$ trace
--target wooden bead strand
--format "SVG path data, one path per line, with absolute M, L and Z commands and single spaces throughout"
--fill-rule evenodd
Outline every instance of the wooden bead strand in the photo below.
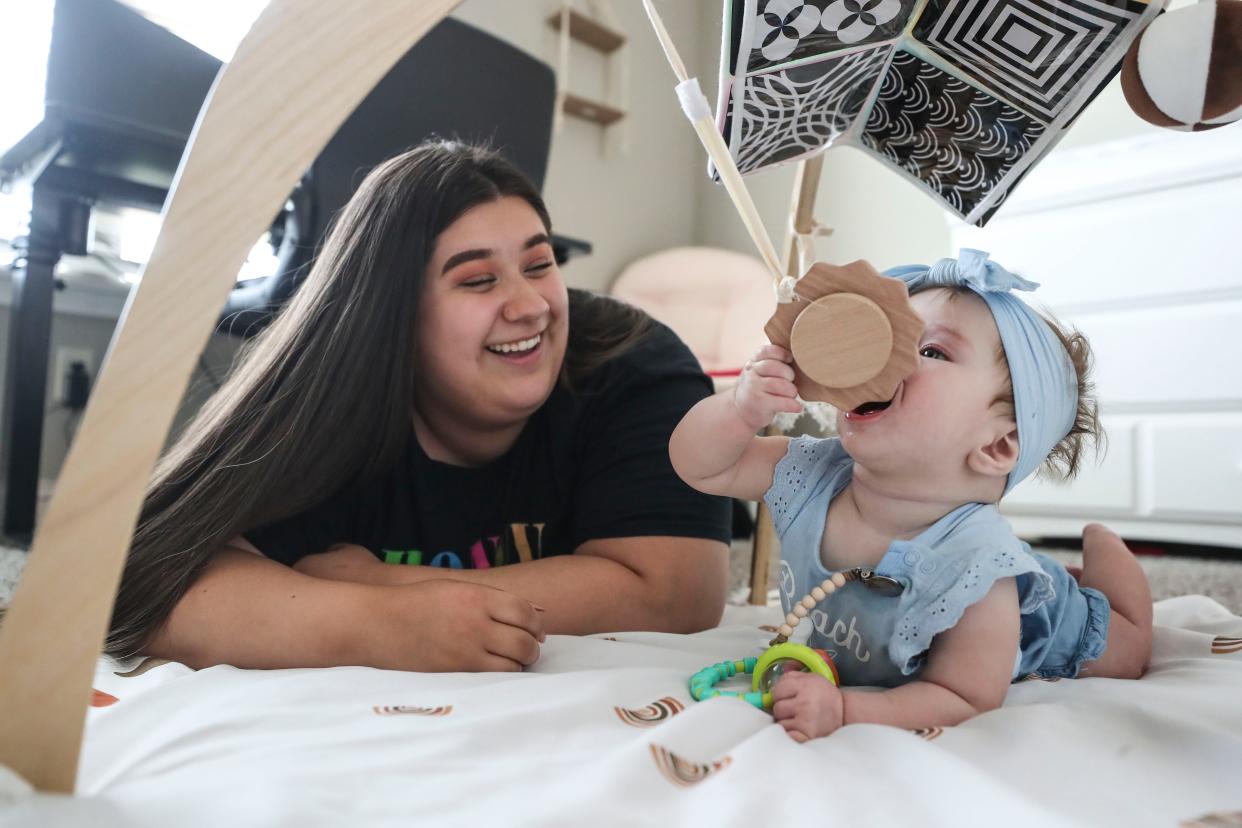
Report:
M 773 646 L 786 643 L 801 620 L 806 617 L 817 604 L 829 597 L 848 582 L 861 580 L 869 586 L 891 594 L 901 591 L 901 585 L 894 580 L 885 576 L 876 575 L 871 571 L 856 567 L 849 570 L 835 573 L 810 590 L 808 594 L 792 605 L 792 611 L 785 616 L 785 623 L 778 628 L 778 635 L 769 643 Z

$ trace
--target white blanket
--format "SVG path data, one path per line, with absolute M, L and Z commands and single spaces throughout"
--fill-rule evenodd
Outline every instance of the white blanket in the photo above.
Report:
M 850 725 L 828 738 L 797 745 L 765 713 L 734 699 L 691 702 L 685 682 L 694 671 L 713 662 L 755 654 L 767 635 L 756 626 L 780 621 L 774 608 L 730 607 L 721 628 L 693 636 L 635 633 L 588 637 L 550 636 L 535 668 L 523 674 L 412 674 L 357 668 L 245 671 L 222 666 L 196 672 L 178 663 L 122 665 L 102 659 L 96 677 L 96 706 L 90 710 L 76 799 L 33 793 L 9 771 L 0 767 L 0 824 L 178 826 L 458 824 L 463 825 L 956 825 L 1211 825 L 1242 818 L 1242 620 L 1206 597 L 1192 596 L 1157 603 L 1154 658 L 1143 680 L 1023 681 L 1013 685 L 1003 708 L 954 727 L 922 733 L 876 725 Z

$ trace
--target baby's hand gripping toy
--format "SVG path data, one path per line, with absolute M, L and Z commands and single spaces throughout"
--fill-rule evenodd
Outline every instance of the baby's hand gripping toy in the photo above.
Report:
M 689 687 L 692 696 L 697 702 L 720 696 L 739 698 L 761 709 L 770 711 L 772 707 L 772 690 L 780 676 L 790 670 L 807 670 L 820 675 L 839 686 L 837 670 L 829 655 L 822 650 L 787 642 L 769 648 L 760 656 L 722 662 L 704 668 L 691 677 Z M 716 689 L 714 685 L 739 673 L 753 674 L 752 692 L 744 692 Z
M 775 283 L 778 309 L 764 329 L 770 340 L 793 353 L 797 388 L 804 399 L 825 401 L 848 411 L 868 402 L 891 401 L 901 381 L 915 369 L 922 323 L 912 308 L 903 282 L 882 276 L 866 262 L 858 261 L 842 267 L 818 262 L 797 280 L 785 275 L 734 161 L 714 125 L 711 111 L 695 79 L 690 78 L 651 1 L 643 0 L 647 13 L 680 82 L 676 90 L 684 111 L 701 139 Z
M 818 674 L 836 685 L 840 684 L 837 668 L 829 655 L 824 651 L 788 641 L 794 630 L 818 603 L 825 600 L 850 581 L 860 581 L 869 588 L 891 596 L 901 592 L 903 586 L 895 580 L 858 567 L 836 573 L 815 587 L 794 606 L 768 648 L 761 656 L 717 663 L 700 670 L 690 678 L 689 687 L 692 696 L 697 702 L 720 696 L 739 698 L 761 709 L 770 711 L 772 706 L 772 687 L 785 672 L 804 669 Z M 753 675 L 751 692 L 744 692 L 716 689 L 715 685 L 739 673 Z

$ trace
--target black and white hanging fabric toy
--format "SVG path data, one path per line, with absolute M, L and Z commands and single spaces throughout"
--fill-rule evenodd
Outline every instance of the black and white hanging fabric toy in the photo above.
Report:
M 1200 131 L 1217 128 L 1242 119 L 1242 0 L 1201 0 L 1197 3 L 1160 16 L 1135 41 L 1123 63 L 1121 82 L 1126 99 L 1136 114 L 1154 125 L 1182 131 Z
M 1056 144 L 1097 91 L 1117 73 L 1128 47 L 1161 10 L 1163 0 L 821 0 L 725 0 L 716 125 L 743 175 L 820 152 L 831 145 L 851 145 L 893 169 L 971 224 L 984 225 L 1026 173 Z

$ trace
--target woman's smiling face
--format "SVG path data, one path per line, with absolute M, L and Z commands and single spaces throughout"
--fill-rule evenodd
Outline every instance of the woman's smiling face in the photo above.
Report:
M 919 347 L 919 362 L 916 371 L 901 384 L 890 406 L 874 413 L 838 412 L 837 426 L 844 447 L 857 462 L 876 471 L 906 475 L 929 480 L 961 470 L 970 451 L 1013 428 L 1013 413 L 995 404 L 1006 379 L 1007 366 L 997 358 L 1000 341 L 994 318 L 983 300 L 973 294 L 934 289 L 920 292 L 910 299 L 926 326 Z
M 438 236 L 425 274 L 417 325 L 418 358 L 417 403 L 424 419 L 452 418 L 457 424 L 481 428 L 501 428 L 522 422 L 541 406 L 555 386 L 564 358 L 568 333 L 567 292 L 556 264 L 547 230 L 535 210 L 521 197 L 507 196 L 477 205 L 464 213 Z

